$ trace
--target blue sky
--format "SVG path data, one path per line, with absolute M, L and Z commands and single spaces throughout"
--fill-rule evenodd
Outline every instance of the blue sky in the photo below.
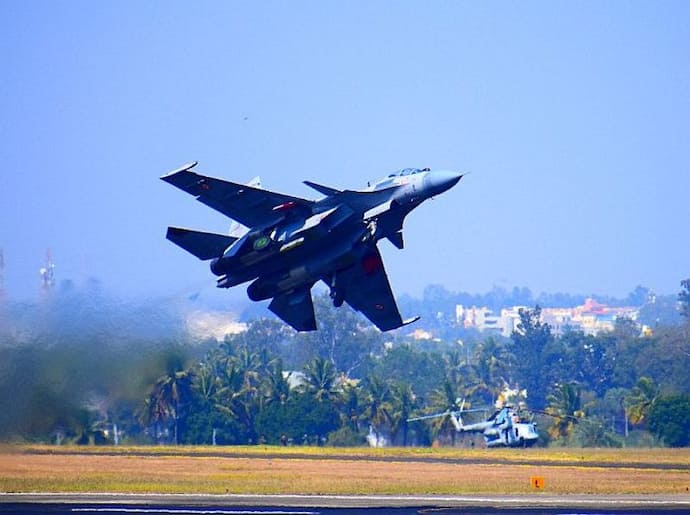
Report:
M 400 253 L 386 242 L 380 243 L 395 292 L 417 295 L 430 283 L 443 283 L 449 290 L 485 291 L 494 286 L 528 286 L 534 291 L 624 295 L 640 283 L 662 293 L 678 292 L 680 280 L 690 276 L 688 235 L 690 174 L 690 2 L 155 2 L 4 2 L 0 3 L 0 163 L 0 247 L 4 248 L 6 289 L 11 296 L 32 298 L 38 290 L 38 272 L 48 246 L 53 250 L 58 280 L 99 277 L 106 288 L 123 296 L 169 295 L 215 285 L 207 267 L 163 238 L 167 224 L 225 232 L 228 220 L 157 178 L 188 161 L 199 160 L 199 172 L 244 182 L 260 174 L 265 187 L 314 199 L 314 193 L 300 183 L 305 179 L 352 189 L 401 167 L 415 166 L 472 171 L 457 187 L 416 210 L 405 226 L 407 248 Z

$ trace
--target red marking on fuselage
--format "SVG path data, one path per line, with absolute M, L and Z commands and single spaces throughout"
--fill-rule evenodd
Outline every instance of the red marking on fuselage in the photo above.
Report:
M 364 271 L 366 275 L 371 275 L 383 268 L 383 264 L 379 256 L 375 254 L 369 254 L 363 258 L 362 262 L 362 266 Z

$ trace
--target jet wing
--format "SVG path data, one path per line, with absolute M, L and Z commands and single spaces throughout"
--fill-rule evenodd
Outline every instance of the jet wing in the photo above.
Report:
M 197 164 L 193 163 L 160 178 L 163 180 L 196 197 L 201 202 L 248 227 L 267 226 L 277 222 L 284 217 L 286 211 L 294 209 L 301 209 L 310 215 L 312 201 L 240 184 L 198 174 L 190 170 Z
M 295 290 L 289 293 L 279 295 L 273 298 L 268 308 L 279 317 L 298 331 L 311 331 L 316 330 L 316 324 L 311 292 L 311 285 L 307 285 L 306 287 Z
M 400 314 L 387 277 L 380 253 L 374 245 L 358 263 L 343 271 L 337 273 L 338 284 L 343 287 L 344 299 L 351 307 L 361 312 L 382 331 L 392 330 L 416 321 L 418 317 L 403 321 Z

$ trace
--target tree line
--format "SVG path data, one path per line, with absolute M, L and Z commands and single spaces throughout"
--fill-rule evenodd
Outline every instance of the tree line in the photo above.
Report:
M 636 445 L 688 445 L 690 396 L 687 372 L 690 361 L 690 281 L 683 281 L 679 300 L 684 324 L 657 326 L 651 334 L 642 335 L 633 320 L 618 320 L 614 331 L 593 336 L 572 330 L 556 336 L 540 319 L 540 308 L 522 310 L 517 330 L 508 338 L 493 336 L 464 340 L 415 341 L 404 335 L 381 334 L 353 311 L 332 309 L 326 294 L 315 299 L 320 331 L 298 334 L 272 318 L 251 321 L 246 332 L 225 337 L 224 341 L 188 342 L 182 334 L 173 339 L 128 340 L 120 345 L 102 344 L 114 335 L 72 333 L 58 344 L 12 345 L 13 335 L 4 335 L 0 353 L 0 388 L 5 405 L 0 412 L 0 438 L 35 441 L 97 443 L 360 445 L 385 441 L 393 445 L 470 444 L 474 439 L 459 440 L 448 417 L 410 423 L 406 421 L 416 415 L 456 410 L 464 399 L 466 406 L 490 406 L 508 389 L 514 393 L 513 402 L 527 407 L 538 424 L 542 445 L 609 446 Z

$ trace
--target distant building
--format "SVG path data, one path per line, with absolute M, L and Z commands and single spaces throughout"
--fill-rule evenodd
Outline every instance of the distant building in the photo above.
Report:
M 514 307 L 502 309 L 500 315 L 495 315 L 493 311 L 487 307 L 478 307 L 474 306 L 467 308 L 461 305 L 456 305 L 456 323 L 465 328 L 473 328 L 481 332 L 487 332 L 508 337 L 517 326 L 519 319 L 518 311 L 523 307 Z
M 612 307 L 599 303 L 589 297 L 582 306 L 567 308 L 555 308 L 543 307 L 541 313 L 541 321 L 550 325 L 554 334 L 561 335 L 568 329 L 580 330 L 587 334 L 594 335 L 603 332 L 613 330 L 617 319 L 626 318 L 637 320 L 640 308 L 632 307 Z M 466 328 L 473 328 L 479 331 L 498 334 L 508 338 L 517 328 L 520 320 L 519 315 L 519 309 L 529 309 L 522 306 L 516 306 L 502 309 L 498 317 L 489 307 L 475 307 L 467 308 L 461 305 L 456 305 L 456 324 Z

